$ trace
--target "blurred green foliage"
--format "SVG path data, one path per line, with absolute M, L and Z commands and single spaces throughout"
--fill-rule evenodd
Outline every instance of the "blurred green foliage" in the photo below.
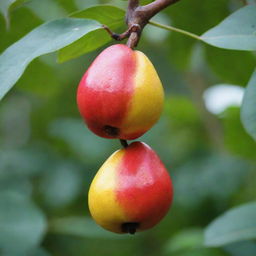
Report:
M 87 205 L 87 193 L 91 182 L 95 174 L 107 157 L 121 147 L 118 141 L 99 138 L 88 130 L 81 119 L 76 106 L 76 89 L 82 75 L 95 57 L 104 47 L 84 55 L 80 55 L 96 48 L 85 49 L 77 54 L 68 50 L 72 45 L 67 46 L 58 53 L 52 53 L 38 58 L 32 62 L 16 85 L 1 102 L 0 113 L 0 256 L 47 256 L 118 255 L 226 256 L 256 256 L 256 245 L 253 240 L 240 242 L 231 241 L 228 245 L 219 243 L 217 248 L 204 246 L 204 232 L 209 223 L 232 207 L 254 200 L 256 195 L 256 143 L 245 131 L 240 120 L 240 107 L 231 107 L 219 114 L 212 114 L 206 108 L 202 97 L 205 90 L 217 83 L 232 83 L 244 87 L 252 74 L 256 61 L 255 54 L 250 52 L 219 49 L 199 43 L 195 40 L 178 33 L 158 30 L 148 25 L 143 34 L 138 49 L 146 53 L 154 64 L 165 87 L 166 95 L 164 112 L 157 125 L 140 139 L 155 149 L 167 167 L 173 179 L 175 193 L 173 205 L 169 213 L 161 223 L 151 230 L 131 236 L 112 234 L 100 228 L 91 220 Z M 109 4 L 122 8 L 126 7 L 127 1 L 113 0 L 86 1 L 82 0 L 30 0 L 16 3 L 10 6 L 8 16 L 7 9 L 0 8 L 4 15 L 0 16 L 0 53 L 34 28 L 47 21 L 68 16 L 72 13 L 77 12 L 96 4 Z M 224 0 L 216 1 L 182 0 L 156 16 L 154 20 L 181 28 L 200 35 L 220 22 L 231 13 L 241 7 L 243 1 L 233 0 Z M 97 17 L 103 19 L 119 17 L 120 13 L 107 13 L 106 17 Z M 101 30 L 103 43 L 114 43 Z M 119 21 L 117 28 L 122 30 L 123 22 Z M 57 63 L 56 59 L 70 61 L 63 63 Z M 83 37 L 74 44 L 85 42 Z M 250 227 L 255 231 L 255 220 Z

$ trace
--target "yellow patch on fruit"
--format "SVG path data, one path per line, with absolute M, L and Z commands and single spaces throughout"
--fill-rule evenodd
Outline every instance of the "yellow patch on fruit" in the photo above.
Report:
M 116 194 L 113 188 L 117 187 L 116 171 L 118 170 L 118 166 L 124 154 L 124 150 L 118 150 L 112 154 L 99 170 L 93 180 L 89 190 L 88 201 L 91 214 L 94 219 L 99 225 L 108 230 L 113 231 L 117 233 L 122 233 L 121 229 L 121 225 L 127 218 L 124 213 L 116 199 Z
M 134 53 L 136 57 L 136 72 L 134 78 L 134 89 L 133 96 L 130 102 L 129 110 L 125 119 L 122 126 L 124 134 L 130 134 L 135 133 L 139 131 L 146 131 L 152 126 L 153 126 L 160 116 L 162 111 L 164 98 L 164 93 L 163 89 L 162 84 L 155 69 L 153 65 L 146 55 L 139 51 L 135 51 Z

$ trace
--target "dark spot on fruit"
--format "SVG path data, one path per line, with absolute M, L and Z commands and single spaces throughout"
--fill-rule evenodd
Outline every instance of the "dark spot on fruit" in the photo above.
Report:
M 110 126 L 109 125 L 105 125 L 103 128 L 104 132 L 109 136 L 113 137 L 117 137 L 118 136 L 120 131 L 119 132 L 119 128 Z
M 126 222 L 128 223 L 123 223 L 121 227 L 122 231 L 122 232 L 131 234 L 135 234 L 138 227 L 139 227 L 139 223 L 135 222 Z

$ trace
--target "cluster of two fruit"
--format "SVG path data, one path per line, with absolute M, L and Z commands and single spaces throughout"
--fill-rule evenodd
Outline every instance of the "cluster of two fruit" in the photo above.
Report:
M 124 140 L 136 139 L 152 127 L 159 118 L 162 108 L 164 95 L 161 82 L 151 62 L 142 52 L 132 50 L 124 45 L 118 44 L 105 49 L 95 60 L 84 75 L 78 87 L 77 100 L 79 110 L 89 129 L 99 136 L 107 138 L 118 138 Z M 166 215 L 172 201 L 173 191 L 170 176 L 156 153 L 147 145 L 141 142 L 133 142 L 128 146 L 112 154 L 106 161 L 97 173 L 90 187 L 89 194 L 89 208 L 92 216 L 99 225 L 110 231 L 118 233 L 133 233 L 153 227 Z

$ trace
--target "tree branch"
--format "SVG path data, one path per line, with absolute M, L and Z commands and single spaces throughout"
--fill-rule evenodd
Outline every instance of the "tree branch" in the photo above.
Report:
M 150 17 L 149 19 L 162 10 L 170 5 L 175 3 L 179 1 L 180 0 L 155 0 L 155 1 L 147 5 L 141 7 L 144 12 L 147 12 L 147 16 Z
M 128 3 L 128 10 L 131 10 L 136 8 L 136 6 L 137 8 L 139 4 L 139 0 L 130 0 Z
M 132 48 L 136 47 L 138 43 L 143 29 L 148 23 L 151 18 L 156 14 L 162 10 L 170 5 L 175 3 L 179 1 L 180 0 L 156 0 L 148 5 L 142 6 L 139 5 L 139 0 L 129 0 L 126 15 L 126 22 L 128 26 L 128 28 L 124 33 L 120 34 L 113 33 L 110 29 L 105 26 L 102 27 L 110 34 L 112 38 L 119 41 L 128 38 L 127 45 L 131 48 Z
M 136 47 L 139 41 L 142 30 L 152 17 L 159 12 L 170 5 L 175 3 L 180 0 L 156 0 L 153 2 L 149 4 L 144 6 L 140 6 L 138 0 L 129 0 L 126 16 L 126 22 L 129 28 L 135 25 L 140 27 L 140 30 L 130 33 L 129 38 L 127 44 L 130 48 L 132 48 Z

